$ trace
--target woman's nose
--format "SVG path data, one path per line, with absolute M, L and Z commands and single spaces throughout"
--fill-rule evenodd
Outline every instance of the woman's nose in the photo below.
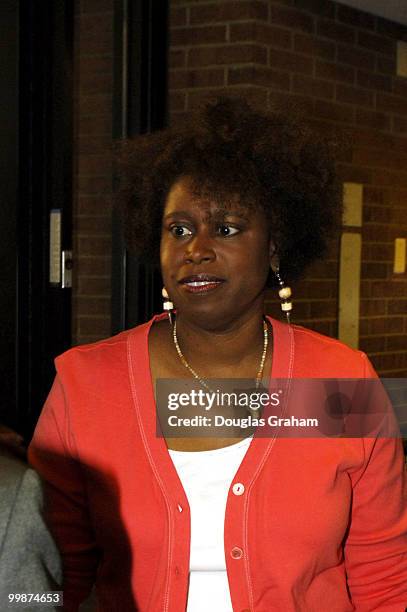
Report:
M 201 263 L 213 261 L 216 257 L 213 242 L 207 232 L 198 232 L 187 244 L 185 252 L 185 258 L 186 262 Z

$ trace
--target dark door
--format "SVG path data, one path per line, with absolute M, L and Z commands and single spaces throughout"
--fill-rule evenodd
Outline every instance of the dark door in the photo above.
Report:
M 115 0 L 115 77 L 113 111 L 114 138 L 126 138 L 163 128 L 166 124 L 167 110 L 167 78 L 168 4 L 166 0 Z M 142 263 L 125 250 L 119 217 L 114 212 L 113 221 L 112 285 L 112 329 L 113 333 L 146 321 L 156 312 L 162 310 L 161 289 L 162 284 L 159 271 Z
M 71 245 L 72 189 L 72 49 L 73 3 L 69 0 L 2 0 L 0 7 L 1 72 L 2 76 L 0 111 L 2 120 L 0 136 L 2 189 L 0 199 L 0 267 L 2 279 L 0 296 L 1 334 L 0 360 L 2 393 L 0 420 L 29 437 L 32 431 L 54 376 L 53 358 L 71 345 L 71 289 L 62 287 L 63 269 L 61 263 L 62 250 L 68 259 Z

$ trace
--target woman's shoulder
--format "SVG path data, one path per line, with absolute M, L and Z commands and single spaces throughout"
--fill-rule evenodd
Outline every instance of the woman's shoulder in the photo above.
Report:
M 147 341 L 149 329 L 154 319 L 145 323 L 129 329 L 120 332 L 112 336 L 95 342 L 78 345 L 73 347 L 56 357 L 55 364 L 57 371 L 62 369 L 94 367 L 98 369 L 105 366 L 107 369 L 120 367 L 121 363 L 127 362 L 127 356 L 130 345 L 132 351 L 141 355 L 147 352 Z
M 294 324 L 289 325 L 273 321 L 273 325 L 284 326 L 286 334 L 280 334 L 280 337 L 292 338 L 296 369 L 301 376 L 333 376 L 354 378 L 375 376 L 374 371 L 366 355 L 363 351 L 349 346 L 337 339 L 322 334 L 316 331 Z

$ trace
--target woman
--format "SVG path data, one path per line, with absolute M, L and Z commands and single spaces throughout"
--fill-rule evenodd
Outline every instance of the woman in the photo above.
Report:
M 290 312 L 290 290 L 284 283 L 299 276 L 306 265 L 323 253 L 328 233 L 337 225 L 340 213 L 340 193 L 328 144 L 280 113 L 265 115 L 254 112 L 243 101 L 223 99 L 207 107 L 198 120 L 186 128 L 150 135 L 124 144 L 121 151 L 122 188 L 118 197 L 127 212 L 126 223 L 129 244 L 148 259 L 160 257 L 168 313 L 107 340 L 70 350 L 56 360 L 57 377 L 40 418 L 30 451 L 30 460 L 48 484 L 47 516 L 65 562 L 65 610 L 76 610 L 95 580 L 100 610 L 180 611 L 298 611 L 403 610 L 407 601 L 406 509 L 402 497 L 402 452 L 399 440 L 381 438 L 297 439 L 243 434 L 235 429 L 219 436 L 213 427 L 198 426 L 193 437 L 157 436 L 154 394 L 159 379 L 191 380 L 210 393 L 209 379 L 255 379 L 255 388 L 265 387 L 267 378 L 363 378 L 376 376 L 365 355 L 319 334 L 263 316 L 265 287 L 269 283 L 279 287 L 284 312 Z

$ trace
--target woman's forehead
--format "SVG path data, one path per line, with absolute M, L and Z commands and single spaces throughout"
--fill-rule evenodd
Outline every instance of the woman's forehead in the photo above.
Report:
M 253 202 L 249 200 L 240 193 L 227 191 L 220 186 L 215 186 L 208 184 L 202 183 L 189 177 L 182 177 L 174 183 L 169 192 L 166 199 L 164 211 L 164 215 L 181 210 L 198 211 L 210 216 L 215 216 L 223 215 L 232 211 L 240 215 L 244 215 L 247 211 L 256 207 Z

